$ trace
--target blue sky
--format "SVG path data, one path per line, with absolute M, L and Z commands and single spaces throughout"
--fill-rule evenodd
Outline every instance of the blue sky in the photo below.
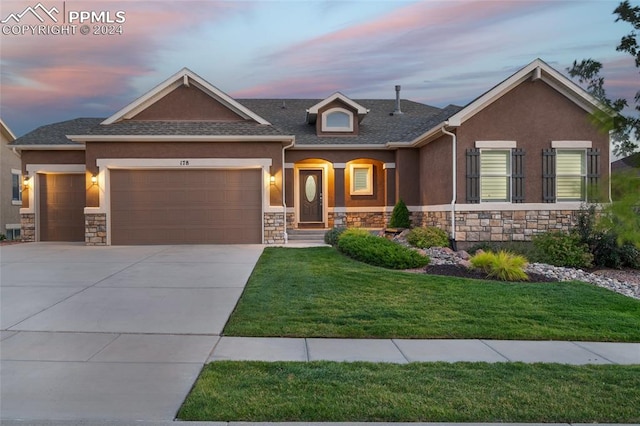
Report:
M 18 137 L 43 124 L 79 117 L 107 117 L 183 67 L 188 67 L 224 92 L 236 97 L 325 98 L 337 90 L 353 98 L 394 98 L 394 85 L 402 84 L 404 98 L 443 107 L 451 103 L 464 105 L 537 57 L 564 73 L 574 60 L 592 57 L 604 63 L 608 94 L 631 100 L 638 88 L 638 72 L 630 56 L 614 51 L 621 37 L 631 30 L 629 24 L 615 22 L 613 11 L 620 1 L 520 1 L 337 1 L 132 1 L 109 1 L 39 0 L 45 8 L 69 11 L 92 11 L 125 12 L 126 21 L 122 23 L 122 35 L 20 35 L 0 33 L 0 115 Z M 39 1 L 1 1 L 0 20 L 36 5 Z M 20 24 L 38 24 L 33 16 L 25 16 Z

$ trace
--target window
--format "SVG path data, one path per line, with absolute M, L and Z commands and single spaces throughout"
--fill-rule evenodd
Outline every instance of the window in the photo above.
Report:
M 586 150 L 557 150 L 556 155 L 556 197 L 557 201 L 580 201 L 585 199 L 586 187 Z
M 12 203 L 15 205 L 21 205 L 22 199 L 22 186 L 21 173 L 19 170 L 11 169 L 12 181 Z
M 343 108 L 333 108 L 326 111 L 322 114 L 322 132 L 353 132 L 353 113 Z
M 6 227 L 6 231 L 5 235 L 8 240 L 19 240 L 20 238 L 20 225 L 18 224 L 7 224 Z
M 480 157 L 480 189 L 482 202 L 510 201 L 511 157 L 511 150 L 481 150 Z
M 373 195 L 373 165 L 358 164 L 356 165 L 351 165 L 351 195 Z

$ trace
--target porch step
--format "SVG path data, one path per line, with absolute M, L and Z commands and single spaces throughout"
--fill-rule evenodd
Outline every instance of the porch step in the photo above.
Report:
M 287 232 L 289 241 L 324 242 L 324 236 L 327 230 L 328 229 L 288 229 Z

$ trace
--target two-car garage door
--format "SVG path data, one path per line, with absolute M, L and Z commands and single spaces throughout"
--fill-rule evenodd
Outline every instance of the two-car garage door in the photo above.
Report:
M 115 245 L 154 244 L 217 244 L 262 243 L 262 188 L 261 169 L 211 170 L 134 170 L 114 169 L 110 171 L 111 219 L 111 243 Z

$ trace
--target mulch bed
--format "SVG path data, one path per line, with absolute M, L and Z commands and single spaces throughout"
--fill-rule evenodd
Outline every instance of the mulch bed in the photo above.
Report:
M 429 265 L 424 268 L 424 273 L 433 275 L 452 276 L 464 278 L 479 279 L 485 280 L 500 281 L 487 275 L 481 271 L 467 268 L 462 266 L 454 265 Z M 557 281 L 540 274 L 529 273 L 529 282 L 557 282 Z

